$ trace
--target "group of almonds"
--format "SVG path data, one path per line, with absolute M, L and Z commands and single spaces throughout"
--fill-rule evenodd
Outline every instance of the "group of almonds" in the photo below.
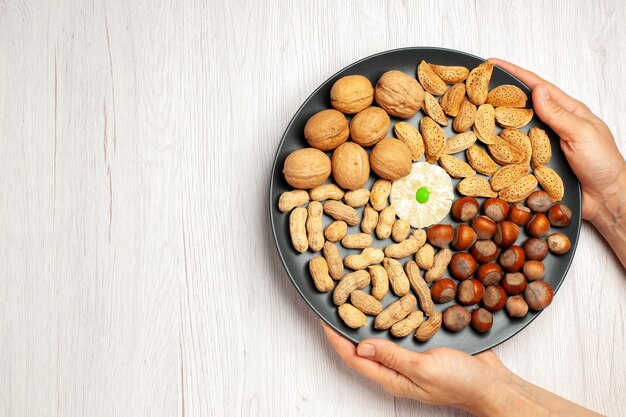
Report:
M 278 205 L 281 212 L 290 212 L 289 229 L 293 246 L 300 254 L 310 250 L 323 253 L 309 261 L 309 269 L 316 288 L 323 293 L 333 291 L 333 300 L 343 321 L 353 329 L 367 324 L 366 315 L 375 315 L 374 328 L 390 329 L 393 336 L 402 337 L 414 332 L 417 340 L 426 341 L 437 332 L 446 318 L 434 308 L 433 299 L 439 300 L 439 294 L 432 295 L 428 283 L 450 284 L 444 276 L 453 257 L 449 244 L 455 249 L 461 225 L 454 229 L 452 238 L 445 245 L 431 244 L 430 234 L 435 235 L 438 224 L 428 230 L 412 230 L 408 222 L 396 218 L 395 210 L 387 204 L 392 181 L 407 175 L 411 169 L 411 162 L 425 157 L 426 162 L 439 164 L 453 178 L 462 178 L 456 188 L 465 198 L 484 197 L 506 204 L 522 202 L 531 195 L 539 183 L 545 191 L 541 191 L 552 203 L 562 199 L 564 192 L 563 181 L 547 164 L 551 157 L 550 139 L 542 129 L 532 128 L 527 134 L 519 130 L 531 120 L 534 111 L 525 108 L 527 99 L 522 90 L 513 85 L 502 85 L 488 91 L 494 63 L 486 61 L 470 71 L 466 67 L 433 65 L 422 61 L 417 68 L 417 80 L 399 71 L 388 71 L 382 75 L 374 89 L 368 79 L 359 75 L 345 76 L 336 81 L 331 91 L 332 108 L 313 114 L 305 126 L 304 135 L 310 147 L 293 151 L 285 161 L 283 172 L 287 182 L 296 189 L 281 194 Z M 405 121 L 396 122 L 393 130 L 398 139 L 385 138 L 390 129 L 390 116 L 406 119 L 415 115 L 421 109 L 426 115 L 419 122 L 419 130 Z M 382 249 L 372 247 L 374 230 L 378 239 L 392 238 L 395 242 Z M 491 317 L 489 311 L 479 307 L 471 315 L 479 324 Z M 348 249 L 361 249 L 361 253 L 341 258 L 336 242 Z M 382 301 L 390 289 L 400 298 L 383 309 Z M 370 175 L 370 167 L 379 178 L 370 189 L 363 188 Z M 441 126 L 447 126 L 452 116 L 452 128 L 457 134 L 447 139 Z M 336 220 L 324 228 L 322 218 L 324 213 Z M 359 225 L 362 233 L 348 234 L 348 226 Z M 437 284 L 437 291 L 448 294 L 450 289 Z M 467 162 L 452 155 L 464 151 Z M 403 266 L 397 259 L 415 256 Z M 478 140 L 485 145 L 488 153 L 476 144 Z M 450 307 L 448 317 L 459 313 Z M 471 244 L 481 247 L 488 239 Z M 326 182 L 331 173 L 336 184 Z M 553 238 L 559 245 L 564 235 Z M 475 325 L 476 330 L 485 331 L 485 326 Z M 354 115 L 349 123 L 343 114 Z M 374 146 L 369 156 L 364 148 Z M 362 290 L 371 285 L 370 295 Z M 379 107 L 370 107 L 374 98 Z M 344 267 L 354 271 L 345 275 Z M 453 330 L 457 317 L 448 328 Z M 325 154 L 332 150 L 332 160 Z M 545 305 L 535 303 L 535 310 Z M 356 209 L 363 207 L 362 217 Z M 503 128 L 498 134 L 496 124 Z M 497 284 L 486 287 L 491 291 Z

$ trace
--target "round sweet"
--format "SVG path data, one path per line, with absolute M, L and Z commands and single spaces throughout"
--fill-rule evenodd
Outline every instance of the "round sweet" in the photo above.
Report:
M 451 208 L 454 196 L 452 181 L 449 175 L 440 167 L 423 162 L 417 162 L 412 165 L 412 170 L 408 175 L 393 182 L 390 198 L 391 204 L 394 208 L 398 217 L 409 222 L 413 228 L 423 228 L 438 223 L 446 217 Z M 426 199 L 423 203 L 418 201 Z M 423 189 L 427 191 L 419 191 Z

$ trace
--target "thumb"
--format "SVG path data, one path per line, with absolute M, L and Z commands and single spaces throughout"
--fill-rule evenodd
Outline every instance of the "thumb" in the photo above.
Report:
M 405 349 L 390 341 L 381 339 L 368 339 L 361 342 L 357 348 L 357 354 L 361 357 L 376 361 L 387 367 L 405 375 L 410 374 L 411 370 L 415 370 L 421 359 L 421 354 Z
M 532 90 L 533 105 L 535 112 L 539 118 L 549 126 L 561 137 L 567 139 L 574 137 L 584 123 L 584 120 L 566 108 L 560 97 L 552 94 L 548 85 L 544 84 L 540 84 Z

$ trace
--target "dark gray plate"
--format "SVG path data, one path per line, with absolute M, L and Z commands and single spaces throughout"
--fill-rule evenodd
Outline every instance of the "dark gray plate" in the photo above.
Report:
M 288 213 L 282 213 L 276 208 L 280 194 L 291 189 L 281 173 L 286 156 L 292 151 L 307 146 L 303 133 L 304 126 L 309 117 L 322 109 L 331 108 L 329 96 L 332 85 L 340 77 L 352 74 L 361 74 L 369 78 L 373 86 L 384 72 L 394 69 L 415 76 L 418 63 L 422 60 L 432 63 L 447 65 L 462 65 L 471 69 L 485 60 L 459 51 L 436 48 L 415 47 L 388 51 L 365 58 L 343 69 L 331 77 L 312 93 L 296 113 L 284 134 L 275 157 L 269 193 L 270 215 L 274 237 L 280 256 L 287 272 L 296 288 L 311 307 L 325 322 L 355 343 L 367 338 L 387 338 L 406 348 L 417 351 L 444 346 L 455 348 L 473 354 L 489 349 L 503 342 L 519 332 L 540 313 L 531 311 L 526 317 L 519 319 L 511 318 L 503 311 L 495 312 L 493 328 L 483 335 L 469 328 L 456 334 L 442 329 L 428 342 L 419 342 L 412 335 L 399 339 L 395 338 L 388 332 L 373 329 L 373 317 L 368 317 L 368 325 L 356 330 L 349 328 L 342 322 L 332 301 L 332 293 L 322 294 L 315 289 L 308 271 L 308 262 L 315 254 L 310 251 L 304 254 L 297 253 L 291 245 L 288 227 Z M 562 283 L 570 266 L 577 244 L 581 221 L 581 194 L 579 182 L 571 170 L 560 148 L 557 135 L 536 117 L 522 130 L 526 132 L 534 125 L 545 130 L 551 138 L 553 155 L 549 165 L 563 178 L 565 189 L 564 203 L 572 209 L 572 220 L 569 226 L 558 230 L 564 233 L 571 239 L 572 248 L 567 254 L 560 256 L 549 255 L 544 261 L 547 273 L 545 279 L 556 291 Z M 530 96 L 530 90 L 512 75 L 499 68 L 494 68 L 490 88 L 503 84 L 515 84 Z M 415 127 L 424 113 L 419 112 L 413 118 L 406 120 Z M 390 292 L 383 301 L 383 307 L 398 298 Z M 375 239 L 374 246 L 384 248 L 392 240 L 380 241 Z M 342 256 L 360 251 L 344 249 L 338 244 Z M 448 138 L 454 134 L 450 125 L 444 129 Z M 458 224 L 449 215 L 442 223 Z M 376 178 L 373 171 L 366 187 L 370 187 Z M 560 308 L 557 296 L 549 308 Z M 438 310 L 444 311 L 451 303 L 436 306 Z M 516 244 L 521 244 L 527 237 L 523 232 Z M 358 232 L 359 226 L 349 228 L 348 234 Z M 393 123 L 401 119 L 392 118 L 392 128 L 388 136 L 393 135 Z M 328 216 L 324 216 L 325 226 L 331 222 Z M 454 155 L 465 160 L 464 152 Z M 452 179 L 455 186 L 459 180 Z M 404 264 L 409 258 L 400 261 Z

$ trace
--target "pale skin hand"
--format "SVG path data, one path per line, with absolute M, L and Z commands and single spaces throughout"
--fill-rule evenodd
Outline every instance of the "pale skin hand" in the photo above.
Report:
M 525 381 L 505 368 L 493 352 L 489 351 L 473 356 L 449 348 L 435 348 L 420 354 L 404 349 L 389 341 L 380 339 L 366 339 L 356 346 L 323 323 L 325 334 L 335 349 L 347 364 L 362 375 L 378 384 L 391 394 L 433 404 L 452 405 L 481 416 L 599 416 L 593 412 Z M 582 103 L 566 94 L 558 88 L 531 72 L 500 59 L 490 59 L 497 65 L 511 73 L 531 88 L 535 113 L 559 135 L 562 149 L 570 165 L 581 183 L 583 192 L 583 218 L 591 221 L 609 243 L 622 262 L 626 267 L 626 224 L 624 220 L 626 203 L 623 192 L 626 187 L 626 164 L 615 143 L 609 128 Z

